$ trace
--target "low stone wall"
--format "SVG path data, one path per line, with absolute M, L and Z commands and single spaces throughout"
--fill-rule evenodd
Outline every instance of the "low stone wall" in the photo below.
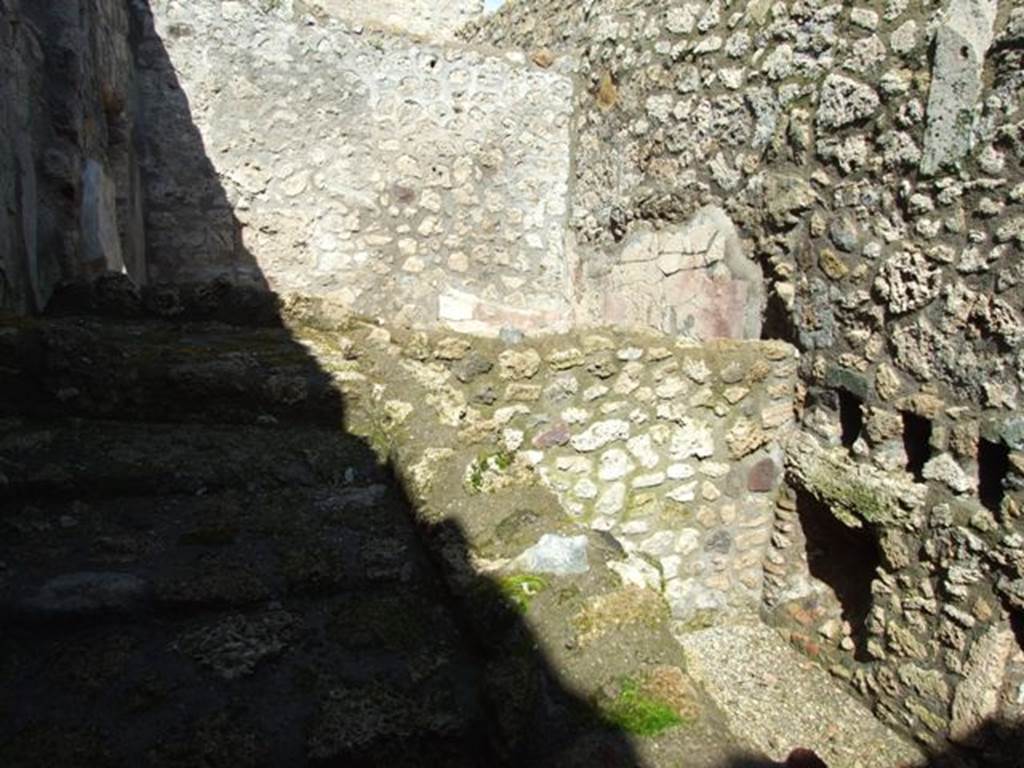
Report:
M 608 334 L 550 337 L 504 349 L 456 336 L 423 346 L 419 358 L 402 361 L 405 377 L 427 390 L 422 407 L 392 385 L 380 394 L 385 408 L 404 429 L 436 436 L 421 452 L 425 462 L 462 462 L 461 483 L 482 496 L 510 485 L 540 483 L 555 493 L 568 525 L 607 533 L 622 551 L 622 560 L 612 565 L 626 583 L 662 591 L 681 630 L 720 620 L 730 614 L 755 615 L 762 598 L 762 566 L 774 519 L 775 494 L 782 475 L 780 440 L 793 424 L 797 361 L 794 349 L 780 342 L 719 342 L 698 346 L 659 336 L 641 337 Z M 437 452 L 446 428 L 457 429 L 453 450 Z M 424 420 L 432 411 L 441 426 L 426 429 Z
M 239 281 L 266 282 L 272 289 L 330 296 L 362 312 L 400 322 L 444 322 L 463 331 L 494 332 L 505 325 L 533 331 L 564 326 L 569 318 L 568 281 L 564 243 L 568 193 L 571 86 L 569 79 L 527 63 L 522 55 L 490 56 L 468 49 L 418 44 L 406 38 L 357 32 L 335 22 L 298 24 L 239 2 L 161 0 L 153 4 L 153 18 L 141 50 L 150 278 L 180 283 L 225 274 Z
M 512 341 L 392 328 L 362 321 L 341 307 L 318 299 L 294 296 L 278 308 L 291 336 L 271 327 L 248 336 L 252 349 L 179 349 L 181 359 L 154 359 L 153 337 L 141 342 L 128 330 L 109 340 L 93 332 L 69 333 L 67 322 L 40 336 L 29 323 L 2 338 L 9 355 L 28 361 L 23 376 L 0 370 L 0 383 L 39 413 L 130 418 L 159 403 L 184 419 L 199 406 L 230 422 L 241 404 L 270 423 L 279 418 L 339 418 L 339 395 L 344 401 L 344 428 L 366 437 L 405 481 L 417 515 L 427 527 L 446 519 L 466 530 L 472 567 L 497 577 L 558 573 L 580 567 L 580 537 L 599 547 L 625 588 L 654 591 L 681 632 L 735 617 L 756 617 L 762 598 L 762 575 L 783 468 L 782 445 L 793 428 L 797 394 L 795 349 L 782 342 L 719 342 L 697 345 L 658 334 L 644 335 L 609 329 Z M 270 326 L 276 314 L 259 304 L 267 295 L 226 285 L 180 290 L 151 286 L 132 304 L 129 291 L 107 287 L 83 305 L 92 312 L 130 318 L 154 313 L 180 323 L 197 319 L 227 323 L 250 322 L 263 313 Z M 308 364 L 296 370 L 294 355 Z

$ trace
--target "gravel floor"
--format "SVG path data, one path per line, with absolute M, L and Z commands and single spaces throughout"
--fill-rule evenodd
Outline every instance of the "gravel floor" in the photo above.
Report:
M 881 724 L 866 707 L 836 685 L 827 672 L 797 654 L 768 626 L 749 624 L 717 627 L 681 636 L 691 675 L 700 682 L 725 714 L 731 730 L 755 749 L 781 760 L 795 747 L 813 748 L 833 768 L 897 768 L 922 764 L 924 757 L 913 745 Z

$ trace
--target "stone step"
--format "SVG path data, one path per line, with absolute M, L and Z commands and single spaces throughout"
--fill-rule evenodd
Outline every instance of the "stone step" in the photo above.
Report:
M 924 756 L 914 745 L 879 722 L 864 704 L 836 684 L 827 672 L 792 649 L 774 630 L 760 623 L 724 625 L 680 635 L 689 673 L 701 684 L 725 715 L 730 730 L 754 750 L 783 761 L 793 748 L 811 748 L 832 768 L 908 768 L 925 764 Z
M 386 474 L 365 442 L 338 429 L 297 426 L 282 427 L 101 421 L 70 419 L 40 423 L 16 419 L 0 421 L 0 499 L 21 496 L 91 499 L 126 495 L 169 494 L 200 495 L 226 488 L 251 489 L 386 482 Z
M 93 618 L 108 614 L 146 616 L 159 611 L 195 611 L 349 592 L 392 588 L 404 594 L 441 591 L 421 551 L 399 491 L 382 484 L 370 485 L 225 492 L 221 494 L 120 497 L 85 502 L 34 498 L 3 504 L 0 520 L 0 605 L 6 605 L 8 617 L 26 621 Z
M 70 625 L 6 626 L 0 644 L 0 762 L 5 765 L 175 766 L 190 765 L 377 765 L 380 755 L 390 755 L 398 765 L 403 754 L 451 755 L 453 762 L 427 761 L 421 764 L 479 765 L 487 761 L 476 668 L 451 620 L 429 598 L 369 593 L 146 621 L 111 621 Z
M 18 391 L 0 425 L 0 591 L 11 646 L 0 658 L 0 682 L 16 681 L 0 710 L 18 715 L 0 736 L 0 764 L 20 764 L 5 745 L 58 744 L 67 732 L 76 750 L 114 727 L 140 734 L 111 764 L 217 764 L 196 739 L 223 744 L 230 759 L 263 738 L 274 745 L 254 765 L 558 765 L 739 766 L 745 751 L 717 706 L 687 673 L 660 587 L 612 535 L 581 526 L 542 483 L 475 488 L 464 470 L 490 445 L 457 435 L 451 420 L 466 404 L 445 363 L 466 352 L 459 340 L 375 346 L 366 327 L 350 337 L 304 333 L 301 344 L 279 329 L 65 318 L 8 329 L 0 379 Z M 110 645 L 113 667 L 128 670 L 125 684 L 102 681 L 84 713 L 49 691 L 83 673 L 64 666 L 50 680 L 22 678 L 20 668 L 45 670 L 62 633 L 67 638 L 95 638 L 96 646 L 72 647 L 71 657 L 88 658 Z M 416 503 L 379 463 L 366 441 L 345 434 L 345 429 L 373 436 L 384 431 Z M 134 681 L 163 698 L 144 717 L 125 710 Z M 496 347 L 474 363 L 494 391 L 506 389 Z M 168 749 L 163 734 L 189 745 L 181 758 L 139 761 L 135 757 Z M 118 652 L 119 633 L 150 650 L 138 658 Z M 391 426 L 376 426 L 369 403 L 398 414 Z M 584 383 L 613 373 L 603 353 L 597 374 L 581 368 Z M 169 670 L 169 690 L 144 675 Z M 228 712 L 236 726 L 220 725 L 215 713 Z M 281 709 L 280 737 L 268 713 Z
M 403 492 L 360 441 L 328 429 L 82 422 L 43 426 L 23 422 L 4 432 L 0 454 L 10 475 L 0 506 L 0 749 L 1 765 L 179 766 L 184 765 L 409 765 L 472 766 L 492 763 L 480 691 L 481 667 L 441 581 L 420 548 Z M 297 455 L 302 471 L 285 467 Z
M 623 565 L 627 555 L 612 537 L 577 525 L 564 514 L 543 487 L 516 486 L 476 495 L 460 494 L 457 462 L 435 474 L 425 503 L 414 504 L 425 542 L 482 652 L 488 683 L 484 692 L 494 719 L 500 725 L 509 765 L 550 766 L 646 766 L 650 768 L 765 768 L 764 760 L 741 745 L 706 695 L 687 675 L 679 645 L 670 633 L 670 610 L 658 592 L 635 584 L 624 585 L 615 567 Z M 669 719 L 659 724 L 646 716 L 653 712 Z
M 240 423 L 265 423 L 284 420 L 342 425 L 345 411 L 340 389 L 345 384 L 362 380 L 348 356 L 351 352 L 339 334 L 324 334 L 320 355 L 316 358 L 284 328 L 231 326 L 212 323 L 177 323 L 164 320 L 112 321 L 92 318 L 0 320 L 0 415 L 52 418 L 56 415 L 162 421 L 181 420 Z

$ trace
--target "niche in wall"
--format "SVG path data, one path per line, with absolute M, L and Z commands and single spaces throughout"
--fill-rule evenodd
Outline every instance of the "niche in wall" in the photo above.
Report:
M 854 645 L 854 657 L 860 661 L 867 661 L 866 646 L 868 638 L 867 621 L 872 605 L 872 582 L 881 563 L 881 554 L 876 535 L 870 527 L 851 528 L 839 521 L 825 504 L 806 491 L 797 490 L 797 510 L 806 540 L 806 554 L 811 575 L 830 587 L 841 605 L 843 619 L 851 624 Z
M 917 482 L 924 482 L 923 471 L 925 465 L 932 455 L 932 449 L 930 443 L 932 432 L 932 421 L 920 415 L 904 411 L 902 415 L 903 425 L 903 441 L 907 459 L 907 471 L 911 473 Z
M 842 445 L 847 448 L 851 448 L 863 432 L 864 421 L 861 398 L 843 389 L 837 390 L 838 395 Z
M 1008 447 L 1001 442 L 993 442 L 983 438 L 979 440 L 977 460 L 978 468 L 978 489 L 980 502 L 987 508 L 993 511 L 999 511 L 1005 494 L 1005 483 L 1010 467 L 1010 452 Z

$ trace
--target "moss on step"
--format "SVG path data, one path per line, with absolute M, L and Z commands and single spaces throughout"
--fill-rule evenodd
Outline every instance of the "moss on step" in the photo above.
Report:
M 648 737 L 656 735 L 668 729 L 684 724 L 684 718 L 671 704 L 654 694 L 640 681 L 630 676 L 619 681 L 617 695 L 598 702 L 598 709 L 602 719 L 608 724 L 631 734 Z
M 676 631 L 689 633 L 690 632 L 695 632 L 711 628 L 715 623 L 717 611 L 707 610 L 697 610 L 690 618 L 676 627 Z
M 513 466 L 513 456 L 503 450 L 488 454 L 481 454 L 467 467 L 466 484 L 467 488 L 475 493 L 486 492 L 492 483 L 488 483 L 488 475 L 500 475 L 506 472 Z
M 808 486 L 812 493 L 827 504 L 837 519 L 850 528 L 861 528 L 864 521 L 871 523 L 886 523 L 896 516 L 897 505 L 890 499 L 884 497 L 875 489 L 848 474 L 839 474 L 826 471 L 820 471 L 812 474 L 808 479 Z
M 652 590 L 630 587 L 594 597 L 588 600 L 580 611 L 573 617 L 572 622 L 580 644 L 588 645 L 605 635 L 625 626 L 638 625 L 654 628 L 669 616 L 668 606 L 660 595 Z
M 521 612 L 525 613 L 533 599 L 542 591 L 547 588 L 548 584 L 546 580 L 539 576 L 531 574 L 518 574 L 502 578 L 499 583 L 499 587 L 503 596 Z
M 829 507 L 835 517 L 848 527 L 859 528 L 865 524 L 902 526 L 909 524 L 910 511 L 924 503 L 925 486 L 891 476 L 871 466 L 857 464 L 837 450 L 824 448 L 810 435 L 796 433 L 786 445 L 786 467 L 791 482 L 800 486 Z

